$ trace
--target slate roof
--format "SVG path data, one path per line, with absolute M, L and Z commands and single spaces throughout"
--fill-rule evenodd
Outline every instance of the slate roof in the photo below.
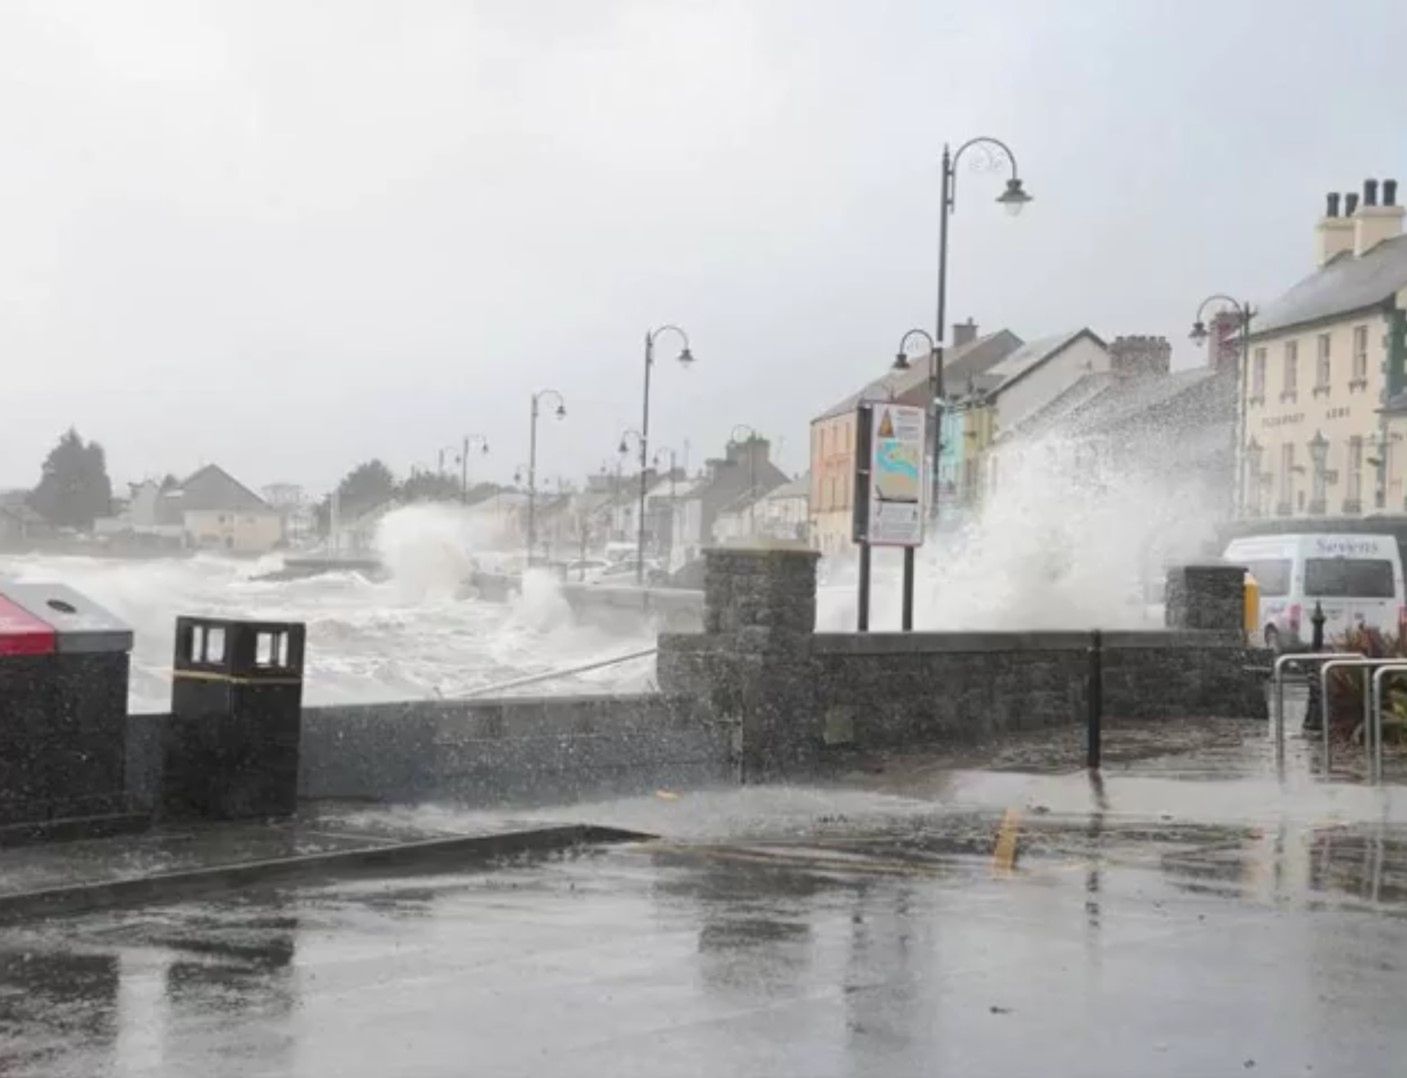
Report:
M 999 442 L 1053 433 L 1076 438 L 1132 434 L 1148 438 L 1157 430 L 1176 430 L 1197 442 L 1179 442 L 1184 452 L 1192 453 L 1203 443 L 1220 446 L 1227 441 L 1223 430 L 1234 420 L 1235 390 L 1207 366 L 1167 374 L 1121 375 L 1099 372 L 1086 375 L 1044 406 L 998 436 Z M 1205 429 L 1215 431 L 1207 440 L 1199 436 Z
M 999 390 L 1014 383 L 1046 363 L 1082 337 L 1088 337 L 1101 347 L 1105 347 L 1104 342 L 1088 328 L 1083 328 L 1042 338 L 1026 343 L 986 370 L 983 375 L 992 380 L 991 390 Z
M 1407 285 L 1407 234 L 1383 241 L 1360 257 L 1344 252 L 1264 307 L 1252 320 L 1251 335 L 1256 336 L 1369 308 L 1382 303 Z
M 978 337 L 964 345 L 949 348 L 944 359 L 944 374 L 945 388 L 954 389 L 959 381 L 965 384 L 971 377 L 979 375 L 1022 346 L 1021 339 L 1009 330 L 1003 329 Z M 889 370 L 816 417 L 813 422 L 852 412 L 862 400 L 895 400 L 923 385 L 929 378 L 929 363 L 926 355 L 912 360 L 908 370 Z

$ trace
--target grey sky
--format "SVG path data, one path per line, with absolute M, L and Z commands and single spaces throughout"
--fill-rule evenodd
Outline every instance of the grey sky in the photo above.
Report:
M 489 436 L 494 450 L 478 473 L 505 479 L 527 455 L 528 392 L 549 385 L 567 396 L 569 420 L 542 429 L 543 473 L 576 475 L 610 461 L 621 428 L 638 425 L 642 332 L 667 319 L 688 327 L 699 361 L 689 373 L 662 363 L 655 385 L 654 442 L 715 452 L 735 422 L 784 439 L 783 466 L 804 468 L 809 418 L 882 369 L 903 329 L 933 322 L 938 158 L 943 141 L 993 133 L 1013 145 L 1035 202 L 1014 222 L 994 206 L 998 177 L 964 171 L 952 238 L 950 314 L 1031 337 L 1087 323 L 1101 333 L 1166 333 L 1181 364 L 1195 360 L 1184 334 L 1196 303 L 1211 290 L 1266 299 L 1311 268 L 1311 229 L 1325 190 L 1407 172 L 1400 86 L 1407 8 L 1399 3 L 1145 3 L 568 0 L 545 2 L 235 0 L 13 0 L 0 6 L 0 486 L 32 484 L 52 439 L 70 423 L 104 443 L 117 480 L 220 462 L 253 485 L 291 479 L 317 489 L 372 454 L 404 471 L 469 430 Z

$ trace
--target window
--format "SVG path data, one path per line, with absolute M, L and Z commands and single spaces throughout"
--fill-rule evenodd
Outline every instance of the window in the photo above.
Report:
M 1353 356 L 1352 379 L 1351 385 L 1366 386 L 1367 376 L 1367 355 L 1368 327 L 1364 324 L 1353 328 Z
M 1285 343 L 1284 350 L 1284 362 L 1282 400 L 1294 398 L 1297 394 L 1297 342 L 1290 341 Z
M 1289 559 L 1267 560 L 1246 562 L 1246 568 L 1259 586 L 1260 594 L 1265 597 L 1275 597 L 1287 595 L 1290 590 L 1291 563 Z
M 1263 464 L 1264 449 L 1252 438 L 1246 449 L 1247 485 L 1245 507 L 1250 515 L 1257 516 L 1262 512 Z
M 1311 514 L 1322 514 L 1326 512 L 1327 476 L 1327 454 L 1329 442 L 1317 431 L 1315 437 L 1309 442 L 1309 449 L 1312 466 L 1312 484 L 1309 508 Z
M 1328 333 L 1318 335 L 1317 348 L 1316 379 L 1315 393 L 1328 393 L 1330 386 L 1330 345 L 1331 339 Z
M 1264 400 L 1266 376 L 1267 357 L 1266 349 L 1262 347 L 1255 350 L 1253 362 L 1251 395 L 1253 399 Z
M 1392 563 L 1386 559 L 1310 558 L 1305 563 L 1305 595 L 1309 597 L 1392 599 L 1395 595 Z
M 1279 511 L 1283 516 L 1290 513 L 1293 500 L 1294 443 L 1285 443 L 1281 448 L 1280 504 Z
M 1363 460 L 1363 442 L 1361 437 L 1354 436 L 1349 441 L 1348 480 L 1346 498 L 1346 508 L 1352 506 L 1355 510 L 1361 503 L 1362 470 Z

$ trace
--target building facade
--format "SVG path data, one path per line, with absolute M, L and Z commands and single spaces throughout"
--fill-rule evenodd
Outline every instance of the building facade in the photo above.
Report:
M 1242 517 L 1358 516 L 1407 508 L 1407 446 L 1396 408 L 1404 388 L 1404 354 L 1407 350 L 1407 237 L 1401 236 L 1404 209 L 1396 204 L 1397 184 L 1389 179 L 1381 187 L 1371 179 L 1363 184 L 1361 203 L 1356 193 L 1328 196 L 1326 213 L 1316 227 L 1318 269 L 1261 310 L 1251 324 L 1248 353 L 1241 372 L 1244 418 L 1240 440 L 1238 509 Z
M 811 422 L 809 514 L 811 544 L 824 555 L 847 554 L 852 548 L 853 478 L 855 467 L 855 413 L 861 401 L 885 401 L 920 407 L 930 406 L 931 370 L 929 356 L 914 358 L 907 369 L 890 369 L 816 418 Z M 1023 346 L 1020 338 L 1007 329 L 979 336 L 976 325 L 970 320 L 952 326 L 954 345 L 948 349 L 943 359 L 944 392 L 950 399 L 971 396 L 988 383 L 984 378 L 992 367 Z M 924 460 L 932 461 L 931 443 Z M 940 479 L 944 474 L 943 459 L 939 462 Z

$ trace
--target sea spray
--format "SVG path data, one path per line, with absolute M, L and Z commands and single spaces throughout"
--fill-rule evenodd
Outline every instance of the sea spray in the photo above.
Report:
M 1078 455 L 1070 443 L 1056 435 L 1034 441 L 1021 456 L 1004 458 L 1000 483 L 965 526 L 948 529 L 916 553 L 915 628 L 934 630 L 996 630 L 1148 627 L 1157 620 L 1158 587 L 1168 565 L 1215 553 L 1214 542 L 1226 503 L 1225 490 L 1171 456 L 1166 460 L 1101 468 L 1072 466 Z M 854 630 L 856 603 L 853 557 L 824 568 L 831 583 L 818 596 L 818 627 L 829 630 Z M 895 551 L 876 550 L 870 628 L 879 631 L 898 629 L 900 614 L 899 560 Z
M 473 550 L 489 545 L 490 539 L 484 526 L 462 506 L 450 503 L 422 503 L 405 506 L 388 512 L 378 523 L 375 540 L 376 550 L 397 592 L 404 601 L 414 603 L 437 599 L 451 599 L 460 594 L 475 568 Z

